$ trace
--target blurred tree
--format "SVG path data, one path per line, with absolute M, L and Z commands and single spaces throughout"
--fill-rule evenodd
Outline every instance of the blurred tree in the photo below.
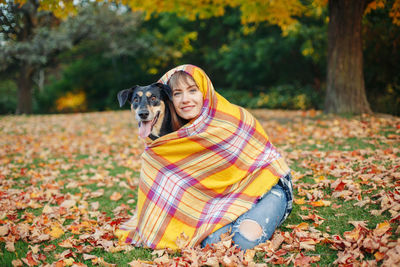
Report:
M 204 67 L 212 79 L 214 85 L 231 91 L 245 90 L 255 95 L 261 91 L 266 91 L 271 87 L 283 84 L 311 85 L 320 92 L 325 75 L 326 28 L 326 8 L 321 16 L 302 19 L 301 23 L 296 32 L 283 37 L 278 26 L 262 22 L 256 27 L 250 29 L 245 25 L 241 25 L 241 15 L 238 8 L 226 8 L 223 16 L 191 21 L 170 13 L 162 13 L 153 16 L 148 20 L 154 22 L 155 28 L 160 26 L 156 24 L 164 24 L 171 28 L 178 28 L 180 32 L 196 32 L 197 39 L 190 41 L 192 48 L 184 53 L 179 63 L 185 63 L 189 62 Z
M 18 101 L 16 111 L 17 114 L 27 113 L 28 114 L 32 112 L 32 97 L 33 79 L 40 69 L 49 64 L 56 54 L 78 42 L 87 35 L 87 28 L 77 25 L 73 28 L 64 27 L 59 29 L 61 21 L 51 12 L 41 10 L 39 1 L 35 0 L 17 1 L 3 0 L 0 4 L 0 20 L 1 24 L 0 31 L 0 71 L 7 74 L 15 80 L 18 87 Z
M 353 0 L 329 0 L 329 7 L 328 46 L 327 87 L 325 102 L 325 111 L 337 113 L 370 113 L 371 111 L 369 104 L 366 97 L 363 67 L 362 38 L 362 18 L 367 4 L 367 0 L 351 1 Z
M 15 73 L 15 79 L 18 86 L 18 104 L 16 113 L 31 113 L 32 109 L 32 79 L 38 65 L 43 64 L 46 60 L 43 49 L 49 42 L 39 42 L 47 35 L 48 29 L 45 34 L 43 30 L 40 34 L 42 38 L 35 38 L 35 29 L 43 25 L 49 25 L 54 26 L 60 21 L 48 12 L 38 12 L 38 3 L 32 0 L 21 6 L 11 1 L 6 1 L 0 4 L 1 38 L 0 63 L 0 71 L 6 71 L 9 73 Z
M 32 113 L 32 94 L 35 76 L 41 70 L 55 65 L 57 57 L 60 53 L 73 47 L 84 40 L 92 40 L 103 46 L 102 54 L 106 56 L 123 55 L 136 55 L 143 46 L 148 46 L 147 42 L 141 38 L 135 38 L 135 31 L 142 19 L 140 14 L 130 12 L 124 16 L 117 13 L 118 6 L 102 5 L 93 4 L 89 2 L 81 2 L 79 9 L 75 6 L 69 6 L 65 8 L 50 6 L 52 12 L 42 10 L 53 1 L 45 1 L 30 0 L 29 1 L 8 1 L 0 5 L 1 34 L 0 53 L 0 71 L 15 79 L 18 89 L 18 100 L 16 114 Z M 62 20 L 55 16 L 65 16 L 72 13 L 77 15 Z M 129 28 L 131 38 L 122 38 L 127 32 Z
M 391 8 L 387 5 L 383 8 L 372 10 L 367 10 L 367 13 L 363 20 L 364 56 L 364 66 L 367 95 L 369 101 L 376 112 L 388 113 L 399 116 L 400 114 L 400 28 L 392 23 L 390 16 Z
M 201 1 L 178 0 L 164 1 L 150 1 L 124 0 L 134 11 L 139 10 L 148 12 L 149 17 L 152 13 L 171 12 L 193 19 L 224 15 L 226 6 L 239 7 L 242 14 L 241 19 L 244 24 L 258 23 L 264 21 L 279 25 L 284 35 L 289 34 L 299 26 L 297 17 L 304 15 L 309 15 L 328 3 L 329 11 L 328 44 L 327 83 L 327 88 L 325 104 L 325 111 L 336 113 L 367 113 L 372 112 L 366 97 L 363 69 L 363 60 L 361 31 L 362 19 L 366 9 L 382 8 L 388 1 L 393 5 L 390 14 L 394 24 L 400 25 L 400 0 L 391 1 L 379 0 L 361 0 L 357 1 L 349 0 L 321 0 L 307 1 L 293 0 L 271 1 L 259 0 L 251 1 L 237 0 L 225 1 L 221 0 Z
M 153 82 L 160 77 L 160 73 L 165 71 L 172 65 L 176 65 L 185 53 L 191 50 L 190 39 L 197 37 L 194 32 L 184 30 L 181 26 L 182 18 L 175 18 L 170 14 L 162 14 L 156 19 L 143 22 L 141 14 L 125 10 L 117 12 L 105 7 L 95 7 L 82 9 L 72 20 L 81 20 L 81 14 L 85 9 L 88 14 L 84 17 L 95 16 L 103 23 L 99 22 L 96 31 L 98 31 L 97 38 L 85 39 L 71 49 L 60 54 L 58 58 L 60 66 L 57 72 L 52 75 L 44 91 L 37 96 L 41 108 L 40 112 L 58 112 L 67 110 L 57 110 L 55 104 L 51 99 L 58 99 L 66 94 L 79 96 L 81 92 L 85 92 L 87 110 L 79 110 L 84 111 L 104 110 L 111 108 L 118 108 L 116 97 L 118 91 L 132 86 L 136 84 L 145 85 Z

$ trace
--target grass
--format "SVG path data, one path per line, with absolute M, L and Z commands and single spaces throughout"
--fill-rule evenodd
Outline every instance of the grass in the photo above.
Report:
M 0 266 L 12 266 L 12 260 L 25 258 L 34 245 L 39 245 L 39 254 L 44 254 L 40 263 L 56 263 L 59 259 L 59 255 L 69 249 L 73 252 L 74 261 L 90 266 L 97 265 L 91 260 L 84 260 L 84 253 L 80 253 L 80 246 L 92 247 L 88 254 L 103 258 L 105 262 L 125 266 L 134 259 L 151 261 L 156 257 L 151 249 L 133 248 L 128 251 L 108 252 L 88 238 L 70 248 L 60 247 L 62 240 L 78 240 L 83 233 L 93 234 L 96 229 L 102 229 L 115 220 L 130 217 L 136 204 L 136 191 L 140 168 L 140 155 L 143 146 L 136 136 L 134 126 L 129 123 L 129 112 L 104 112 L 75 115 L 27 116 L 5 116 L 0 119 L 0 144 L 6 148 L 0 155 L 0 226 L 27 224 L 32 228 L 37 227 L 44 231 L 50 230 L 42 220 L 46 217 L 43 211 L 45 205 L 58 208 L 62 202 L 68 199 L 76 199 L 76 205 L 62 215 L 48 215 L 47 224 L 61 222 L 64 232 L 61 236 L 35 244 L 28 236 L 15 238 L 15 251 L 7 251 L 5 242 L 14 236 L 10 233 L 0 236 Z M 380 223 L 391 220 L 392 216 L 387 210 L 378 216 L 371 215 L 371 211 L 381 209 L 380 202 L 370 204 L 360 207 L 354 205 L 359 201 L 332 197 L 334 190 L 330 186 L 335 180 L 341 178 L 353 181 L 361 189 L 361 197 L 372 197 L 382 190 L 392 191 L 400 185 L 394 182 L 385 185 L 371 177 L 368 183 L 362 183 L 361 176 L 370 173 L 386 177 L 399 172 L 400 143 L 398 138 L 400 118 L 378 118 L 373 116 L 339 117 L 320 115 L 305 115 L 301 112 L 279 112 L 258 110 L 254 112 L 270 136 L 272 141 L 283 153 L 295 174 L 294 187 L 295 199 L 306 198 L 306 204 L 294 205 L 292 213 L 279 229 L 283 231 L 293 231 L 286 226 L 297 225 L 305 221 L 299 215 L 316 214 L 324 219 L 323 223 L 315 228 L 328 236 L 343 234 L 355 228 L 348 221 L 366 221 L 368 229 L 373 229 Z M 320 255 L 321 259 L 316 264 L 324 266 L 333 264 L 339 252 L 326 243 L 318 243 L 313 251 L 297 251 L 307 255 Z M 317 190 L 321 191 L 322 199 L 332 201 L 327 207 L 313 207 L 305 192 L 312 194 Z M 70 225 L 92 221 L 92 226 L 75 233 L 69 230 Z M 393 222 L 391 241 L 400 237 L 395 231 L 399 222 Z M 265 253 L 258 252 L 255 258 L 257 262 L 264 263 Z M 330 168 L 343 172 L 343 178 L 332 175 Z M 55 250 L 45 252 L 44 247 L 55 244 Z M 364 252 L 365 259 L 374 259 L 374 254 Z M 116 200 L 111 199 L 115 192 L 121 193 L 121 198 Z M 92 197 L 93 192 L 104 190 L 103 194 Z M 98 203 L 99 209 L 92 209 L 92 203 Z M 109 240 L 116 242 L 115 238 L 103 234 Z M 329 182 L 321 183 L 320 177 L 324 177 Z M 286 131 L 277 131 L 277 124 Z M 31 198 L 38 206 L 32 207 Z M 14 206 L 17 202 L 21 204 L 21 208 Z M 312 221 L 306 220 L 312 226 Z M 297 175 L 304 176 L 298 179 Z

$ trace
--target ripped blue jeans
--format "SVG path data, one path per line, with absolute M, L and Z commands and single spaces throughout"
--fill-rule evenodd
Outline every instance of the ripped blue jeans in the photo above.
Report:
M 237 220 L 219 229 L 204 239 L 201 244 L 203 247 L 209 244 L 217 243 L 220 239 L 220 235 L 231 229 L 233 235 L 232 239 L 238 247 L 243 250 L 252 248 L 261 243 L 263 243 L 270 238 L 283 218 L 287 207 L 287 198 L 284 191 L 281 186 L 277 184 L 248 211 L 240 216 Z

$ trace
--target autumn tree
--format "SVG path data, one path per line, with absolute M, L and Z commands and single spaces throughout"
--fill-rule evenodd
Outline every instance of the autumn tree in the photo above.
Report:
M 16 82 L 18 89 L 18 102 L 16 110 L 17 114 L 32 113 L 32 97 L 33 79 L 36 73 L 52 59 L 57 52 L 69 47 L 74 42 L 84 37 L 86 33 L 78 34 L 74 36 L 69 36 L 60 32 L 56 32 L 61 20 L 56 15 L 58 10 L 54 6 L 54 12 L 46 11 L 41 7 L 41 2 L 37 0 L 18 0 L 16 1 L 4 0 L 0 2 L 0 20 L 1 24 L 0 31 L 0 71 L 5 72 L 12 76 Z M 63 7 L 65 10 L 69 5 Z
M 400 25 L 400 0 L 389 1 L 379 0 L 361 0 L 357 1 L 349 0 L 318 0 L 310 1 L 290 0 L 272 1 L 258 0 L 250 1 L 236 0 L 226 1 L 222 0 L 198 1 L 179 0 L 163 1 L 144 1 L 128 0 L 123 2 L 128 4 L 132 10 L 146 11 L 149 16 L 154 13 L 167 12 L 172 12 L 192 19 L 223 15 L 227 6 L 240 8 L 242 24 L 253 25 L 265 21 L 277 25 L 281 28 L 284 35 L 289 34 L 299 25 L 297 18 L 304 15 L 308 16 L 328 4 L 329 14 L 328 41 L 327 86 L 325 101 L 325 111 L 329 113 L 349 113 L 358 114 L 372 112 L 366 97 L 363 69 L 362 40 L 362 18 L 368 10 L 384 7 L 386 3 L 392 5 L 390 14 L 395 24 Z
M 143 18 L 142 12 L 131 12 L 127 8 L 116 3 L 98 3 L 90 1 L 65 1 L 39 0 L 0 0 L 0 73 L 8 79 L 13 79 L 18 87 L 16 114 L 32 114 L 33 90 L 38 72 L 57 66 L 59 61 L 57 57 L 62 53 L 81 44 L 85 47 L 93 47 L 88 55 L 82 55 L 88 61 L 94 59 L 89 55 L 97 55 L 96 63 L 103 62 L 109 60 L 114 63 L 122 58 L 128 59 L 142 59 L 137 65 L 144 65 L 150 69 L 143 68 L 143 71 L 154 74 L 154 67 L 160 67 L 181 55 L 178 51 L 185 51 L 188 41 L 193 38 L 192 33 L 181 33 L 175 29 L 172 33 L 167 30 L 163 33 L 157 32 L 147 32 L 141 25 Z M 167 47 L 158 44 L 156 36 L 170 42 Z M 90 92 L 100 93 L 98 88 L 90 88 Z M 92 79 L 99 80 L 99 77 L 86 77 L 85 81 Z M 83 77 L 86 73 L 80 73 L 79 77 Z M 143 58 L 147 60 L 146 64 L 143 64 Z M 92 84 L 86 84 L 86 89 Z M 72 87 L 65 90 L 72 91 Z M 107 92 L 113 91 L 109 87 Z M 111 88 L 115 90 L 119 88 Z

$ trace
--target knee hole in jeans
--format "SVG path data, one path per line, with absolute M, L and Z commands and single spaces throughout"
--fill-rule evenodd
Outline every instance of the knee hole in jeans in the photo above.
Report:
M 263 231 L 262 227 L 255 221 L 254 220 L 246 219 L 242 221 L 239 226 L 239 231 L 241 235 L 245 238 L 250 241 L 254 241 L 262 237 Z

